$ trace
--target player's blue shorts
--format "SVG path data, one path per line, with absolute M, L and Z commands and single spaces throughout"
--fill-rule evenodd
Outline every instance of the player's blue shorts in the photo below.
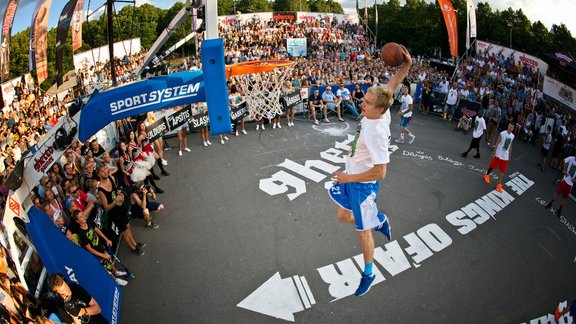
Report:
M 408 125 L 410 120 L 410 117 L 405 117 L 401 116 L 400 119 L 400 126 L 403 128 L 407 128 Z
M 346 210 L 353 212 L 357 231 L 363 231 L 372 229 L 381 224 L 386 220 L 386 216 L 379 211 L 376 204 L 379 186 L 379 182 L 369 183 L 349 182 L 351 183 L 341 184 L 336 183 L 328 190 L 331 198 L 341 207 Z

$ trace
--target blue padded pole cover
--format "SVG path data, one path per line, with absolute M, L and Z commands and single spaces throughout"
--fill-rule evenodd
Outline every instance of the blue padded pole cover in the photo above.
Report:
M 230 114 L 230 110 L 228 102 L 228 92 L 226 82 L 226 77 L 224 55 L 224 43 L 221 37 L 216 39 L 204 40 L 202 43 L 202 62 L 204 78 L 205 82 L 206 100 L 208 108 L 208 113 L 210 121 L 210 135 L 216 135 L 230 133 L 232 130 Z

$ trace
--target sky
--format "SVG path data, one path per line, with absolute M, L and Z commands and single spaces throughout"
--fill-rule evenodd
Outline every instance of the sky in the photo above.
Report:
M 576 38 L 576 19 L 573 18 L 576 11 L 576 0 L 484 0 L 481 2 L 488 2 L 493 10 L 504 10 L 511 6 L 514 10 L 521 8 L 526 16 L 533 22 L 540 20 L 548 29 L 554 24 L 564 23 L 571 32 L 572 36 Z M 30 26 L 33 11 L 37 0 L 21 0 L 14 21 L 12 33 L 17 33 L 25 29 Z M 58 18 L 67 0 L 52 0 L 52 4 L 49 15 L 49 29 L 57 25 Z M 166 9 L 172 6 L 178 0 L 136 0 L 137 5 L 148 3 L 160 8 Z M 346 13 L 354 13 L 357 0 L 335 0 L 340 2 Z M 106 2 L 105 0 L 84 0 L 85 18 L 88 7 L 88 2 L 91 2 L 90 11 L 93 11 Z M 0 19 L 2 19 L 8 0 L 0 0 Z M 368 0 L 368 6 L 374 5 L 374 1 L 382 4 L 385 0 Z M 359 0 L 361 9 L 363 7 L 366 0 Z M 118 12 L 123 4 L 117 3 L 116 9 Z M 400 0 L 401 4 L 405 4 L 405 0 Z M 472 0 L 475 4 L 480 1 Z M 89 19 L 95 19 L 95 15 Z M 479 30 L 484 27 L 478 26 Z M 427 0 L 431 2 L 436 0 Z

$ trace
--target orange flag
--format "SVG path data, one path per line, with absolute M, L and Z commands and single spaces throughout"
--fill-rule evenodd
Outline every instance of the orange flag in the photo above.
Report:
M 453 6 L 449 0 L 438 0 L 441 10 L 443 14 L 449 38 L 451 56 L 458 57 L 458 41 L 457 22 L 457 18 Z

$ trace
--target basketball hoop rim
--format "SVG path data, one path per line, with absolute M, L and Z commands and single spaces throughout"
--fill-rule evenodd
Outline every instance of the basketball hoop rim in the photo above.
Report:
M 295 65 L 295 62 L 288 60 L 255 60 L 251 61 L 240 62 L 226 66 L 226 78 L 238 75 L 242 75 L 265 72 L 271 71 L 277 69 L 277 68 L 290 67 Z

